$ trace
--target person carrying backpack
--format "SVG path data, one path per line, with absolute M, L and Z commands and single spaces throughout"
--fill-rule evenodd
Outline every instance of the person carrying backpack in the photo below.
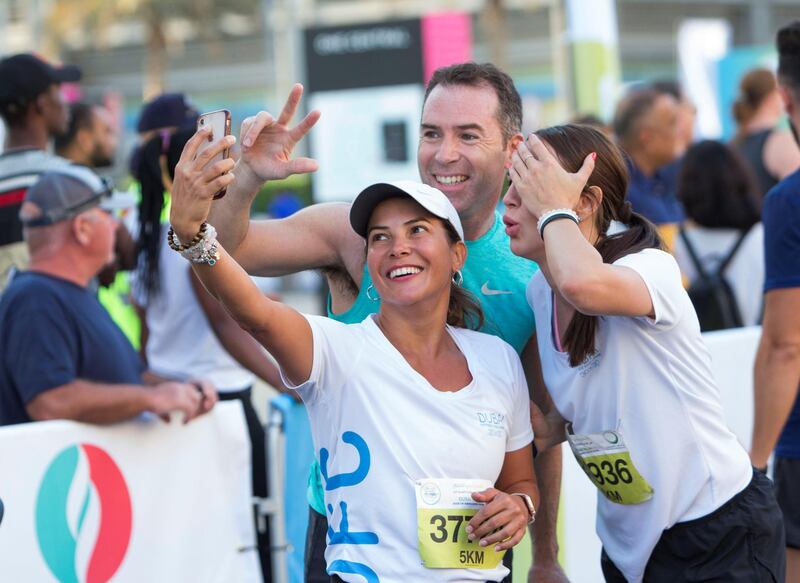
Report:
M 684 158 L 678 185 L 678 194 L 686 209 L 687 219 L 677 238 L 674 253 L 686 282 L 703 331 L 755 325 L 760 322 L 762 307 L 761 285 L 764 272 L 763 243 L 763 228 L 760 222 L 760 212 L 749 170 L 739 155 L 724 143 L 709 140 L 697 143 L 690 148 Z
M 724 256 L 715 269 L 709 270 L 699 255 L 685 228 L 681 226 L 679 230 L 680 239 L 695 270 L 696 275 L 693 279 L 687 291 L 697 313 L 701 328 L 703 332 L 740 327 L 744 325 L 738 303 L 731 285 L 724 274 L 749 233 L 750 229 L 741 231 L 728 253 Z

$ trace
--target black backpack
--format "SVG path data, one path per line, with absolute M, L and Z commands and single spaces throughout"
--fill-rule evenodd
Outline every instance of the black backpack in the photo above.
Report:
M 745 238 L 750 229 L 742 231 L 732 247 L 720 263 L 716 271 L 709 273 L 703 266 L 682 225 L 679 232 L 681 238 L 686 248 L 697 273 L 696 277 L 689 287 L 687 291 L 696 311 L 702 332 L 739 327 L 743 324 L 737 301 L 730 285 L 724 276 L 724 272 L 729 265 Z

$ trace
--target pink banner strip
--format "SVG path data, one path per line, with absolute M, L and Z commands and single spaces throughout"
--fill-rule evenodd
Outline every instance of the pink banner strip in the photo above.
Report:
M 468 13 L 439 13 L 424 15 L 421 20 L 422 52 L 423 58 L 424 81 L 426 85 L 436 68 L 472 60 L 472 41 L 471 18 Z

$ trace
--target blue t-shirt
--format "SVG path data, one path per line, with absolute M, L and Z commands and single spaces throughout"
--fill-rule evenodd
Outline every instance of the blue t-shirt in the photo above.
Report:
M 484 315 L 484 324 L 480 331 L 500 337 L 521 353 L 535 329 L 534 316 L 525 298 L 527 284 L 538 269 L 536 263 L 511 253 L 509 238 L 504 231 L 501 214 L 495 212 L 495 221 L 489 231 L 477 240 L 466 242 L 467 260 L 463 271 L 463 287 L 472 293 L 481 305 Z M 379 312 L 380 302 L 369 299 L 366 292 L 372 281 L 365 265 L 358 297 L 348 310 L 340 314 L 332 314 L 330 299 L 328 297 L 328 317 L 344 323 L 361 323 L 368 315 Z
M 628 157 L 627 162 L 629 174 L 629 180 L 627 198 L 631 203 L 634 211 L 643 215 L 657 225 L 683 222 L 685 216 L 683 205 L 677 197 L 677 180 L 680 168 L 680 160 L 657 170 L 653 176 L 646 176 Z
M 770 190 L 765 199 L 762 212 L 762 219 L 764 227 L 765 277 L 764 292 L 776 289 L 800 287 L 800 170 L 786 178 Z M 800 398 L 795 403 L 776 447 L 775 454 L 780 457 L 800 459 Z
M 484 315 L 484 324 L 481 331 L 501 338 L 511 345 L 518 353 L 522 352 L 535 330 L 534 316 L 526 298 L 527 283 L 538 270 L 538 266 L 531 260 L 514 255 L 510 248 L 510 241 L 504 229 L 501 215 L 496 211 L 494 223 L 488 232 L 478 239 L 466 242 L 467 258 L 463 271 L 463 287 L 472 293 L 481 305 Z M 328 301 L 328 317 L 344 323 L 360 323 L 370 314 L 378 312 L 380 301 L 369 299 L 366 292 L 372 281 L 365 265 L 358 296 L 350 309 L 340 314 L 332 314 L 329 296 Z M 316 460 L 311 469 L 307 494 L 309 505 L 320 514 L 325 514 L 323 488 L 318 464 Z
M 15 277 L 0 299 L 0 426 L 31 421 L 25 406 L 40 393 L 69 383 L 77 379 L 106 383 L 142 384 L 143 363 L 128 340 L 90 290 L 62 279 L 32 272 L 23 272 Z

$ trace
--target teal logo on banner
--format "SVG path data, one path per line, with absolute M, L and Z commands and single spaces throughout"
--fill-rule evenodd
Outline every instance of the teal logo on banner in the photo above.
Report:
M 60 583 L 105 583 L 115 574 L 122 562 L 129 546 L 132 524 L 131 500 L 125 480 L 119 468 L 106 451 L 91 444 L 75 444 L 59 452 L 47 468 L 38 491 L 36 503 L 36 530 L 40 550 L 49 569 Z

